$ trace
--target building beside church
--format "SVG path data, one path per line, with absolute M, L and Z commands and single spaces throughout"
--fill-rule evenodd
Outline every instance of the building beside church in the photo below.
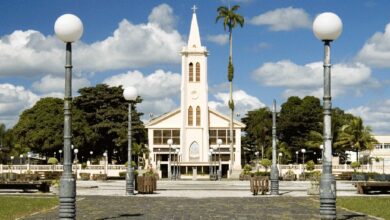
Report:
M 241 170 L 241 129 L 246 126 L 238 121 L 234 121 L 233 125 L 234 145 L 234 158 L 230 158 L 230 129 L 229 131 L 230 120 L 228 116 L 209 108 L 208 103 L 207 60 L 208 52 L 206 47 L 202 46 L 196 14 L 194 9 L 192 18 L 188 43 L 181 51 L 182 60 L 181 83 L 181 99 L 180 108 L 177 109 L 152 119 L 145 125 L 148 130 L 148 146 L 150 151 L 149 162 L 156 170 L 160 172 L 162 178 L 169 177 L 168 171 L 175 169 L 172 167 L 178 165 L 182 177 L 197 175 L 208 175 L 212 166 L 218 169 L 221 168 L 223 177 L 228 176 L 228 171 Z M 215 150 L 211 157 L 210 152 L 210 148 L 220 147 Z M 217 143 L 218 138 L 222 140 L 222 144 L 218 147 Z M 167 140 L 172 139 L 173 145 L 168 145 Z M 175 152 L 175 148 L 181 150 L 177 155 Z

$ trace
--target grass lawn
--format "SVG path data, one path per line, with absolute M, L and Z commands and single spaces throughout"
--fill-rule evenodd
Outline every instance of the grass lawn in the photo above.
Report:
M 28 215 L 36 212 L 46 210 L 51 208 L 59 204 L 57 197 L 47 197 L 41 196 L 43 197 L 23 196 L 0 196 L 0 219 L 13 219 Z
M 385 219 L 389 219 L 390 220 L 390 197 L 369 196 L 365 196 L 363 197 L 337 197 L 337 206 L 347 208 L 347 209 L 359 212 L 378 217 L 381 217 Z

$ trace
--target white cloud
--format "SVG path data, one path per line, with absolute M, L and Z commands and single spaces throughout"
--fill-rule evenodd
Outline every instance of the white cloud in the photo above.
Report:
M 308 14 L 302 9 L 298 8 L 289 7 L 287 8 L 279 8 L 272 11 L 267 12 L 254 17 L 249 21 L 250 24 L 257 25 L 267 25 L 271 31 L 287 31 L 299 28 L 310 28 L 312 23 L 312 22 Z
M 181 75 L 177 73 L 165 72 L 159 69 L 152 73 L 146 76 L 142 73 L 138 71 L 129 71 L 126 73 L 115 75 L 103 80 L 103 83 L 107 84 L 111 86 L 117 86 L 122 85 L 123 87 L 132 86 L 136 87 L 140 95 L 144 98 L 154 98 L 165 97 L 174 95 L 178 95 L 180 93 Z
M 53 97 L 58 97 L 58 94 L 62 94 L 62 99 L 63 97 L 64 91 L 65 81 L 64 77 L 59 77 L 51 75 L 46 75 L 38 81 L 34 82 L 32 85 L 32 89 L 37 92 L 47 94 L 52 94 L 55 96 Z M 90 83 L 88 79 L 84 78 L 73 77 L 72 80 L 72 93 L 76 95 L 77 90 L 84 87 L 90 86 Z M 49 95 L 44 95 L 47 96 L 51 96 Z
M 246 93 L 246 92 L 242 90 L 238 90 L 233 92 L 233 98 L 235 105 L 235 113 L 239 113 L 241 117 L 243 116 L 250 110 L 256 109 L 265 106 L 265 104 L 263 103 L 257 98 Z M 229 95 L 229 93 L 222 93 L 220 92 L 214 95 L 215 101 L 209 101 L 209 107 L 216 110 L 228 115 L 230 111 L 228 107 Z
M 111 86 L 117 86 L 122 85 L 124 88 L 128 86 L 134 86 L 138 91 L 139 95 L 143 98 L 143 102 L 139 106 L 139 110 L 145 113 L 145 114 L 152 113 L 156 116 L 167 112 L 177 107 L 174 101 L 174 99 L 179 97 L 180 91 L 181 79 L 181 75 L 177 73 L 167 72 L 162 71 L 164 70 L 157 70 L 149 75 L 145 75 L 138 71 L 129 71 L 126 73 L 116 75 L 108 78 L 102 82 Z
M 179 63 L 180 59 L 179 52 L 185 43 L 178 31 L 173 29 L 174 25 L 176 19 L 172 16 L 172 10 L 167 4 L 162 4 L 153 9 L 149 17 L 149 22 L 145 24 L 133 24 L 125 19 L 120 22 L 118 28 L 114 31 L 112 35 L 103 40 L 88 44 L 81 42 L 76 42 L 73 47 L 73 60 L 74 72 L 97 72 L 117 69 L 143 67 L 151 65 L 169 63 Z M 11 76 L 20 75 L 29 77 L 38 75 L 41 76 L 48 74 L 59 74 L 64 72 L 64 57 L 65 55 L 64 44 L 54 36 L 45 36 L 39 32 L 33 30 L 21 31 L 19 30 L 0 38 L 0 75 L 5 76 Z M 165 15 L 159 20 L 155 19 L 157 15 Z
M 209 35 L 205 38 L 209 41 L 215 43 L 219 45 L 225 45 L 229 40 L 229 36 L 226 34 L 220 34 L 216 35 Z
M 278 87 L 282 87 L 286 88 L 283 94 L 287 97 L 293 95 L 304 96 L 309 95 L 313 95 L 318 97 L 322 97 L 323 79 L 323 62 L 315 62 L 304 65 L 298 65 L 287 60 L 283 60 L 275 63 L 266 63 L 254 71 L 253 76 L 258 82 L 267 86 Z M 356 95 L 360 95 L 365 88 L 369 87 L 379 87 L 379 82 L 375 79 L 371 78 L 371 69 L 363 64 L 359 63 L 349 64 L 342 64 L 344 63 L 332 66 L 332 96 L 342 95 L 348 91 L 353 91 Z
M 389 63 L 390 57 L 390 23 L 386 25 L 385 33 L 379 32 L 375 33 L 364 45 L 357 55 L 357 59 L 361 62 L 365 63 L 370 66 L 375 67 L 382 67 L 386 68 L 390 67 L 390 61 Z
M 173 14 L 173 9 L 168 5 L 164 3 L 154 8 L 153 9 L 151 13 L 148 17 L 148 19 L 150 23 L 156 24 L 162 29 L 169 32 L 173 30 L 174 29 L 176 25 L 177 19 Z
M 367 106 L 360 106 L 355 108 L 349 109 L 345 112 L 348 112 L 354 115 L 359 116 L 363 119 L 364 123 L 372 128 L 375 135 L 389 135 L 390 133 L 390 124 L 388 123 L 390 120 L 390 99 L 389 99 L 382 102 L 374 103 Z
M 17 86 L 10 84 L 0 84 L 0 119 L 2 124 L 3 122 L 6 126 L 8 128 L 12 127 L 17 121 L 20 113 L 25 109 L 32 107 L 40 97 L 35 94 L 21 86 Z

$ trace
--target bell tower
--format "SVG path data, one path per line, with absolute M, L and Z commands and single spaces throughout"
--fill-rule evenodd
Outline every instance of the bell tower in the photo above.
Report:
M 182 70 L 181 93 L 181 111 L 182 115 L 181 136 L 181 147 L 183 154 L 183 159 L 195 162 L 208 162 L 209 137 L 208 139 L 209 125 L 208 98 L 207 67 L 207 60 L 208 52 L 206 47 L 202 46 L 200 36 L 196 13 L 196 6 L 194 6 L 188 42 L 186 46 L 184 46 L 181 52 L 182 58 Z

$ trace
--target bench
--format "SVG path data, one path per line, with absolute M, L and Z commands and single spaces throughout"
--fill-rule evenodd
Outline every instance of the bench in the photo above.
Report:
M 365 194 L 371 191 L 380 191 L 384 193 L 388 193 L 386 192 L 390 191 L 390 182 L 386 181 L 361 181 L 363 182 L 358 182 L 354 183 L 355 186 L 358 194 Z
M 50 187 L 51 183 L 47 181 L 34 181 L 28 182 L 10 181 L 1 181 L 0 184 L 0 189 L 20 189 L 24 191 L 35 190 L 33 189 L 43 192 L 50 192 Z
M 256 177 L 251 177 L 250 182 L 250 190 L 253 194 L 254 195 L 258 195 L 259 191 L 260 191 L 262 195 L 269 191 L 269 177 L 267 176 L 254 176 Z

